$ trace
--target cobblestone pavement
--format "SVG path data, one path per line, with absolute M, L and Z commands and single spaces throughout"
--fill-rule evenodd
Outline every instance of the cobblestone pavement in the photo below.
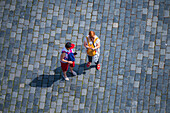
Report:
M 170 24 L 170 0 L 81 0 L 9 0 L 1 1 L 0 2 L 0 85 L 0 113 L 43 113 L 64 112 L 73 113 L 93 113 L 97 112 L 108 113 L 118 113 L 116 112 L 125 113 L 170 113 Z M 60 59 L 59 61 L 60 51 L 67 41 L 70 41 L 76 45 L 76 50 L 78 54 L 76 57 L 76 65 L 75 70 L 79 74 L 75 78 L 68 73 L 70 81 L 64 81 L 61 76 Z M 90 30 L 94 30 L 101 40 L 101 51 L 100 58 L 101 68 L 98 72 L 93 64 L 88 70 L 84 65 L 87 61 L 85 49 L 83 46 L 83 38 L 87 35 Z

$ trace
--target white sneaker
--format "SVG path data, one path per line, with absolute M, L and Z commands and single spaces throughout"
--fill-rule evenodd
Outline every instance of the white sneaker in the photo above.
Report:
M 68 77 L 64 77 L 64 75 L 61 76 L 67 81 L 69 81 L 69 78 Z
M 71 72 L 70 70 L 70 72 L 73 76 L 77 76 L 77 73 L 75 71 Z

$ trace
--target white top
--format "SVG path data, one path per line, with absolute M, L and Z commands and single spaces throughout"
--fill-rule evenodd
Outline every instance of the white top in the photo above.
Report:
M 96 48 L 96 44 L 100 42 L 100 40 L 96 35 L 93 37 L 98 38 L 94 43 L 94 47 L 95 46 Z M 99 56 L 100 52 L 100 48 L 99 48 L 97 49 L 96 50 L 96 54 L 98 54 Z M 90 39 L 90 38 L 89 34 L 87 37 L 89 38 L 89 41 L 90 45 L 93 44 L 93 43 Z M 87 39 L 86 40 L 86 36 L 84 39 L 84 42 L 86 42 L 88 46 L 88 44 Z
M 73 49 L 68 50 L 64 47 L 61 52 L 61 53 L 65 53 L 65 55 L 64 59 L 67 60 L 68 60 L 68 54 L 70 53 L 74 53 Z M 60 60 L 62 63 L 67 63 L 65 62 L 64 62 Z

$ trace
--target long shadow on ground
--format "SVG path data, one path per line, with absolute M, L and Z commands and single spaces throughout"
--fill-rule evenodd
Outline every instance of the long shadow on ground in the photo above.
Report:
M 40 75 L 31 81 L 29 85 L 32 87 L 51 87 L 53 83 L 59 80 L 64 80 L 61 75 L 62 73 L 61 67 L 59 67 L 54 70 L 52 71 L 54 71 L 54 75 Z M 85 65 L 86 63 L 78 65 L 77 66 L 76 64 L 74 69 L 77 73 L 77 75 L 86 74 L 85 70 L 88 70 L 92 68 L 95 68 L 95 65 L 91 65 L 88 69 L 87 66 L 85 69 Z M 67 72 L 67 76 L 70 77 L 72 77 L 72 74 L 69 72 Z

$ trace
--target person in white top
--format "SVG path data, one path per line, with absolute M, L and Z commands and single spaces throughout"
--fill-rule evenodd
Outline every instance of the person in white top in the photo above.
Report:
M 86 66 L 89 67 L 90 67 L 90 66 L 92 62 L 92 58 L 94 57 L 94 61 L 96 65 L 96 69 L 99 70 L 100 68 L 99 58 L 100 52 L 100 39 L 96 36 L 94 31 L 90 31 L 88 36 L 84 38 L 84 46 L 87 50 L 88 62 Z

